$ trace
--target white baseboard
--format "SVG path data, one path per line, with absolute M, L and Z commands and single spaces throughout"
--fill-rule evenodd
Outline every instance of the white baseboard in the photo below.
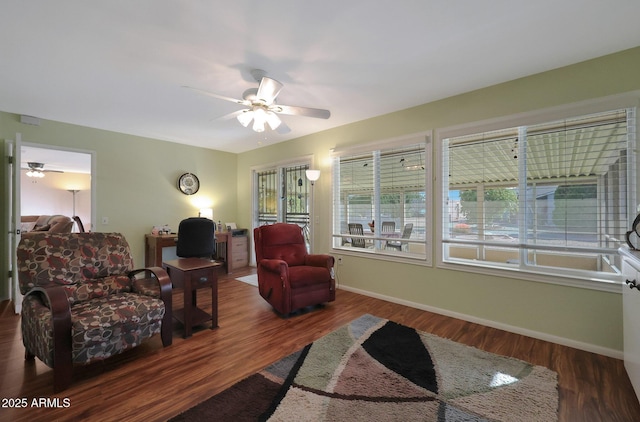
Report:
M 558 344 L 618 359 L 623 360 L 624 356 L 623 351 L 599 346 L 541 332 L 526 329 L 490 320 L 480 318 L 422 304 L 396 298 L 342 285 L 336 288 L 387 301 L 438 314 L 471 322 L 490 327 Z

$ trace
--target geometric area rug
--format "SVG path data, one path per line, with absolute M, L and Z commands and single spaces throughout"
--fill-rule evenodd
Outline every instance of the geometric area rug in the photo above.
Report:
M 557 372 L 519 360 L 490 353 L 370 315 L 366 314 L 321 338 L 172 419 L 178 421 L 232 420 L 237 421 L 451 421 L 558 421 Z

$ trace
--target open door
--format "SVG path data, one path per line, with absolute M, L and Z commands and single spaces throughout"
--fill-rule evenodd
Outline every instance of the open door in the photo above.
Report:
M 6 266 L 9 270 L 10 275 L 8 280 L 9 292 L 9 299 L 13 302 L 16 313 L 21 313 L 22 297 L 19 289 L 16 260 L 17 246 L 20 240 L 20 166 L 21 134 L 17 132 L 15 140 L 10 140 L 6 142 L 6 155 L 8 163 L 6 176 L 7 186 L 8 218 L 8 240 L 7 238 L 8 249 Z

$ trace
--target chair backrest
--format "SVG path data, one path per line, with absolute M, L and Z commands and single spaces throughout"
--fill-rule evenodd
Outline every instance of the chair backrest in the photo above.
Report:
M 362 224 L 358 223 L 348 223 L 349 234 L 363 236 L 364 234 L 363 228 Z M 365 238 L 352 238 L 351 243 L 353 247 L 360 247 L 365 248 Z
M 214 221 L 203 217 L 193 217 L 180 221 L 179 226 L 176 253 L 177 257 L 205 257 L 210 258 L 215 252 Z
M 413 226 L 413 223 L 406 223 L 403 229 L 402 238 L 405 239 L 409 239 L 411 235 Z
M 385 234 L 394 233 L 396 224 L 394 221 L 383 221 L 382 224 L 381 230 L 381 234 Z
M 74 216 L 72 217 L 75 222 L 77 226 L 78 232 L 82 232 L 81 233 L 85 232 L 85 229 L 83 224 L 79 216 Z
M 74 223 L 72 219 L 67 216 L 63 215 L 52 215 L 47 222 L 49 228 L 47 231 L 50 233 L 71 233 Z
M 111 276 L 127 275 L 134 267 L 129 245 L 123 235 L 119 233 L 62 233 L 34 232 L 30 236 L 22 238 L 18 246 L 17 255 L 18 276 L 21 294 L 25 294 L 35 286 L 46 287 L 56 285 L 69 286 L 88 281 L 95 280 Z
M 257 264 L 264 259 L 277 259 L 284 260 L 290 266 L 294 266 L 303 265 L 307 255 L 307 251 L 301 227 L 296 224 L 279 223 L 261 226 L 254 229 L 254 244 Z

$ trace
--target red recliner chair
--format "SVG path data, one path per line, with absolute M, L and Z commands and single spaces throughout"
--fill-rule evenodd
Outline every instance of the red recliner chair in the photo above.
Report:
M 302 308 L 335 300 L 334 257 L 324 254 L 308 254 L 300 226 L 295 224 L 277 223 L 272 225 L 261 226 L 254 229 L 254 242 L 258 274 L 258 284 L 260 295 L 273 306 L 276 311 L 285 316 Z

